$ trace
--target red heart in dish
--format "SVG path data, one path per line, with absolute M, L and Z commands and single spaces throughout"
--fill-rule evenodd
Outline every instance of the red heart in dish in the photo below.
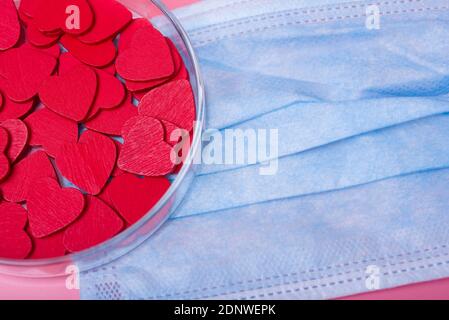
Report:
M 4 202 L 0 204 L 0 257 L 14 259 L 23 259 L 27 257 L 32 248 L 32 244 L 30 238 L 24 230 L 24 228 L 27 222 L 27 212 L 21 205 Z
M 132 22 L 128 24 L 126 28 L 120 33 L 120 37 L 118 43 L 118 48 L 119 52 L 121 52 L 127 49 L 131 46 L 132 40 L 137 30 L 144 27 L 153 27 L 151 23 L 147 19 L 143 18 L 139 18 L 132 20 Z
M 14 166 L 12 172 L 5 181 L 1 183 L 0 187 L 2 191 L 3 197 L 5 200 L 18 203 L 27 200 L 29 190 L 34 187 L 35 180 L 45 177 L 57 178 L 54 169 L 45 152 L 41 151 L 37 151 L 28 155 Z
M 28 194 L 27 205 L 30 229 L 33 237 L 42 238 L 52 234 L 64 228 L 76 220 L 83 210 L 84 206 L 84 198 L 81 192 L 73 188 L 61 188 L 57 180 L 50 178 L 44 178 L 35 182 L 33 188 L 31 188 Z
M 124 174 L 113 178 L 105 190 L 106 197 L 111 204 L 126 221 L 130 224 L 135 223 L 153 208 L 153 207 L 162 197 L 169 188 L 170 184 L 169 180 L 164 177 L 150 177 L 140 178 L 134 175 L 126 173 Z
M 64 231 L 60 231 L 43 238 L 32 238 L 33 245 L 33 249 L 28 259 L 43 259 L 64 256 L 66 252 L 66 250 L 63 244 L 63 239 Z M 28 227 L 29 235 L 31 232 Z
M 127 134 L 118 160 L 118 166 L 122 170 L 140 175 L 149 176 L 162 176 L 169 173 L 173 170 L 175 163 L 171 160 L 172 146 L 164 141 L 164 129 L 161 123 L 156 119 L 149 117 L 139 117 L 134 125 Z
M 64 233 L 63 242 L 66 249 L 71 252 L 77 252 L 94 246 L 110 239 L 122 230 L 124 225 L 123 221 L 115 212 L 115 211 L 99 199 L 93 196 L 87 196 L 86 201 L 86 208 L 84 212 L 77 221 L 67 228 Z
M 28 24 L 26 31 L 27 38 L 29 42 L 35 46 L 40 47 L 48 47 L 56 43 L 59 39 L 61 35 L 62 34 L 48 35 L 40 31 L 35 24 L 33 20 Z
M 51 32 L 61 30 L 66 33 L 75 34 L 81 34 L 89 30 L 92 26 L 94 19 L 93 13 L 89 4 L 86 0 L 35 0 L 36 2 L 33 9 L 32 16 L 39 30 L 45 32 Z M 76 6 L 79 11 L 79 26 L 73 27 L 67 27 L 72 25 L 74 25 L 66 22 L 71 22 L 70 15 L 74 12 L 70 10 L 71 6 Z
M 72 68 L 68 73 L 59 76 L 52 76 L 45 81 L 39 91 L 39 95 L 43 103 L 51 110 L 65 117 L 76 121 L 80 121 L 84 119 L 88 113 L 90 108 L 93 104 L 97 89 L 97 77 L 95 72 L 87 66 L 82 65 Z
M 90 65 L 96 67 L 104 67 L 110 65 L 114 60 L 116 56 L 116 48 L 112 40 L 108 39 L 102 42 L 92 45 L 86 44 L 80 41 L 76 38 L 68 35 L 64 35 L 60 41 L 63 46 L 76 58 L 85 64 Z
M 0 3 L 0 51 L 6 50 L 14 46 L 18 41 L 20 37 L 21 29 L 17 12 L 15 5 L 13 0 L 2 0 Z
M 172 81 L 151 91 L 142 98 L 139 105 L 139 114 L 170 122 L 180 128 L 190 131 L 192 130 L 195 117 L 195 104 L 192 89 L 188 80 L 178 80 L 176 81 Z
M 19 48 L 11 49 L 0 55 L 0 76 L 3 76 L 6 80 L 3 88 L 11 100 L 19 102 L 23 102 L 31 99 L 37 94 L 42 83 L 53 71 L 56 65 L 56 59 L 53 57 L 39 50 L 28 47 L 21 47 Z
M 8 120 L 9 119 L 17 119 L 22 117 L 30 111 L 33 105 L 34 100 L 30 100 L 26 102 L 21 103 L 15 102 L 8 98 L 9 97 L 4 96 L 3 99 L 3 105 L 1 109 L 0 110 L 0 121 Z
M 9 143 L 9 137 L 8 133 L 5 129 L 0 127 L 0 180 L 4 179 L 8 174 L 9 173 L 10 165 L 9 161 L 5 153 L 8 147 Z
M 78 37 L 79 40 L 88 44 L 94 44 L 115 36 L 123 28 L 132 20 L 132 14 L 128 9 L 118 2 L 114 0 L 90 0 L 91 5 L 95 15 L 95 22 L 92 28 L 86 33 Z
M 28 126 L 30 130 L 30 145 L 35 146 L 42 146 L 50 156 L 54 157 L 64 143 L 75 143 L 78 139 L 78 126 L 75 121 L 65 118 L 55 113 L 47 108 L 43 107 L 33 113 L 25 119 L 25 122 Z
M 7 155 L 12 164 L 17 159 L 24 149 L 27 143 L 28 139 L 28 131 L 27 127 L 21 120 L 15 119 L 9 119 L 0 123 L 0 126 L 5 129 L 8 133 L 10 140 L 9 147 L 8 145 Z
M 102 110 L 94 117 L 90 121 L 85 122 L 85 126 L 90 129 L 99 132 L 107 134 L 112 135 L 120 136 L 123 125 L 131 118 L 137 116 L 138 112 L 136 107 L 132 104 L 129 98 L 125 98 L 127 99 L 118 107 L 113 109 L 107 110 Z
M 115 164 L 117 155 L 116 152 L 116 147 L 113 140 L 99 133 L 88 130 L 81 135 L 78 143 L 69 143 L 64 145 L 59 151 L 56 156 L 56 163 L 62 175 L 77 186 L 89 194 L 95 195 L 99 194 L 110 176 Z
M 162 34 L 153 27 L 143 27 L 136 31 L 130 47 L 119 54 L 116 63 L 117 72 L 125 79 L 135 81 L 145 81 L 168 77 L 174 73 L 174 66 L 170 48 Z

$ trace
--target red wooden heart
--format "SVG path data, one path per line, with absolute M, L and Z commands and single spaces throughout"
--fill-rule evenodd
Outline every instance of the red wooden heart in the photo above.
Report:
M 131 43 L 136 31 L 143 27 L 153 27 L 151 23 L 147 19 L 143 18 L 139 18 L 132 20 L 132 22 L 128 24 L 126 28 L 120 33 L 120 36 L 118 44 L 118 48 L 119 52 L 122 52 L 127 49 L 131 46 Z
M 128 9 L 118 2 L 114 0 L 90 0 L 91 5 L 95 15 L 95 22 L 92 28 L 86 33 L 78 37 L 79 40 L 85 43 L 90 44 L 98 43 L 114 36 L 128 24 L 132 19 L 132 14 Z
M 28 194 L 27 205 L 30 229 L 33 237 L 42 238 L 52 234 L 64 228 L 76 220 L 83 210 L 84 206 L 84 198 L 81 192 L 73 188 L 61 188 L 57 180 L 50 178 L 43 178 L 35 182 Z
M 57 59 L 60 57 L 60 47 L 58 44 L 54 44 L 48 47 L 37 47 L 29 42 L 26 41 L 22 46 L 23 47 L 31 48 L 39 51 L 49 55 Z
M 2 180 L 8 175 L 10 168 L 10 163 L 6 155 L 6 151 L 9 145 L 9 140 L 10 142 L 9 136 L 7 130 L 1 127 L 0 128 L 0 180 Z
M 75 143 L 78 139 L 78 126 L 75 121 L 65 118 L 55 113 L 47 108 L 43 107 L 33 113 L 25 119 L 25 122 L 29 128 L 30 132 L 30 145 L 35 146 L 42 146 L 47 153 L 51 156 L 54 157 L 64 143 Z
M 195 119 L 195 104 L 192 89 L 190 83 L 186 80 L 178 80 L 176 81 L 172 81 L 151 91 L 141 99 L 139 106 L 139 114 L 156 118 L 160 120 L 164 120 L 172 123 L 180 128 L 190 131 L 193 127 L 193 123 Z
M 117 72 L 125 79 L 135 81 L 145 81 L 167 77 L 173 74 L 174 70 L 174 66 L 170 50 L 166 40 L 154 27 L 143 27 L 136 31 L 130 47 L 119 54 L 116 63 Z
M 115 211 L 98 198 L 93 196 L 86 196 L 86 208 L 84 212 L 76 222 L 71 225 L 65 230 L 64 235 L 63 242 L 66 249 L 71 252 L 77 252 L 92 247 L 105 241 L 111 238 L 121 231 L 124 225 L 122 220 L 115 212 Z
M 53 71 L 56 65 L 56 59 L 48 54 L 32 48 L 22 47 L 9 50 L 0 55 L 0 76 L 3 76 L 6 80 L 4 87 L 6 93 L 13 101 L 22 102 L 29 100 L 37 94 L 40 87 L 43 82 Z
M 21 120 L 15 119 L 11 119 L 0 122 L 0 126 L 8 132 L 10 142 L 7 151 L 7 156 L 11 163 L 15 162 L 15 161 L 19 156 L 22 152 L 27 144 L 28 138 L 28 130 L 26 125 Z
M 5 181 L 1 183 L 0 187 L 5 200 L 18 203 L 24 201 L 28 198 L 28 193 L 30 189 L 34 188 L 35 181 L 41 178 L 46 177 L 57 178 L 54 169 L 45 152 L 41 151 L 37 151 L 27 156 L 15 165 L 11 173 Z
M 131 80 L 126 81 L 126 85 L 127 89 L 134 92 L 138 91 L 147 90 L 165 83 L 178 76 L 178 74 L 184 66 L 182 59 L 177 49 L 171 40 L 167 38 L 166 40 L 170 48 L 173 61 L 174 65 L 174 74 L 169 76 L 165 78 L 157 79 L 146 81 L 129 81 Z
M 42 47 L 48 47 L 56 43 L 59 39 L 61 34 L 49 35 L 42 32 L 38 29 L 33 20 L 28 24 L 26 31 L 27 38 L 29 42 L 35 46 Z
M 84 63 L 96 67 L 104 67 L 110 65 L 114 60 L 116 56 L 116 47 L 111 39 L 106 40 L 93 45 L 86 44 L 80 41 L 76 38 L 68 35 L 64 35 L 60 41 L 63 46 L 79 60 Z
M 33 17 L 37 26 L 40 31 L 49 32 L 60 30 L 64 31 L 66 33 L 79 35 L 86 32 L 92 27 L 94 18 L 93 13 L 89 4 L 86 0 L 35 0 L 33 13 Z M 80 24 L 76 27 L 67 27 L 71 24 L 66 23 L 70 18 L 70 13 L 72 12 L 66 13 L 70 6 L 76 6 L 79 10 Z
M 71 69 L 83 63 L 72 55 L 70 52 L 65 52 L 60 56 L 59 63 L 59 74 L 61 75 L 68 72 Z M 96 68 L 96 70 L 100 70 L 106 72 L 111 75 L 115 76 L 115 66 L 116 65 L 112 64 L 111 65 L 101 68 Z
M 107 197 L 111 204 L 124 219 L 130 224 L 135 223 L 153 208 L 153 207 L 161 198 L 169 188 L 170 184 L 169 180 L 164 177 L 150 177 L 140 178 L 134 175 L 125 173 L 126 174 L 113 178 L 105 190 Z
M 131 103 L 130 98 L 126 98 L 126 99 L 119 107 L 109 110 L 104 110 L 100 111 L 97 115 L 90 120 L 84 123 L 86 127 L 92 130 L 111 135 L 115 135 L 117 136 L 121 135 L 121 131 L 124 124 L 131 118 L 137 116 L 138 112 L 136 107 Z
M 23 259 L 27 257 L 32 248 L 31 241 L 24 229 L 27 222 L 27 212 L 22 206 L 15 204 L 4 202 L 0 203 L 0 257 L 14 259 Z
M 156 119 L 149 117 L 139 117 L 134 126 L 130 129 L 125 138 L 125 142 L 119 155 L 118 164 L 119 168 L 125 171 L 146 176 L 163 176 L 173 171 L 174 163 L 171 158 L 172 146 L 164 141 L 164 129 L 161 123 Z
M 99 194 L 110 176 L 116 161 L 116 148 L 114 142 L 109 138 L 99 133 L 88 130 L 81 135 L 78 143 L 70 143 L 66 144 L 61 148 L 56 156 L 56 163 L 62 175 L 77 186 L 89 194 L 95 195 Z
M 65 117 L 76 121 L 80 121 L 84 119 L 93 103 L 97 89 L 97 79 L 95 71 L 87 66 L 82 65 L 72 68 L 68 73 L 59 76 L 52 76 L 45 81 L 39 91 L 39 95 L 43 103 L 51 110 Z
M 21 29 L 16 8 L 13 0 L 2 0 L 0 3 L 0 51 L 9 49 L 15 45 L 19 41 Z
M 33 105 L 34 101 L 30 100 L 26 102 L 21 103 L 15 102 L 8 98 L 9 97 L 4 96 L 3 101 L 3 105 L 1 109 L 0 110 L 0 121 L 8 120 L 9 119 L 17 119 L 22 117 L 30 111 Z
M 57 257 L 64 256 L 66 252 L 66 250 L 63 244 L 63 240 L 64 230 L 57 232 L 43 238 L 33 238 L 32 236 L 33 247 L 32 251 L 28 258 L 31 259 L 45 259 Z M 31 234 L 31 230 L 28 230 L 28 233 Z

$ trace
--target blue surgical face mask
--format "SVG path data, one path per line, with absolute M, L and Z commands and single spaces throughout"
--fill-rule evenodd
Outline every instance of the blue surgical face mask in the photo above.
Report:
M 369 15 L 377 11 L 367 2 L 318 1 L 311 8 L 307 1 L 232 1 L 210 0 L 182 10 L 180 14 L 198 53 L 206 82 L 208 97 L 208 127 L 223 131 L 230 128 L 251 129 L 279 129 L 278 173 L 271 176 L 259 175 L 262 164 L 230 166 L 221 165 L 201 167 L 188 195 L 172 219 L 153 237 L 133 252 L 98 272 L 82 274 L 81 295 L 87 298 L 111 298 L 111 291 L 100 289 L 115 287 L 123 298 L 327 298 L 449 275 L 448 263 L 443 259 L 448 253 L 446 205 L 449 160 L 447 142 L 449 135 L 448 97 L 449 87 L 449 41 L 449 5 L 447 1 L 396 1 L 381 3 L 378 25 L 371 25 Z

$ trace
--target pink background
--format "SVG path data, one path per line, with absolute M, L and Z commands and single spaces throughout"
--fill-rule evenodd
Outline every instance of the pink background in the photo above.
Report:
M 354 296 L 341 298 L 345 300 L 350 300 L 371 299 L 369 300 L 384 299 L 440 299 L 449 300 L 449 278 L 440 280 L 405 286 L 392 289 L 362 294 Z M 200 1 L 198 0 L 164 0 L 165 4 L 172 8 L 178 7 Z

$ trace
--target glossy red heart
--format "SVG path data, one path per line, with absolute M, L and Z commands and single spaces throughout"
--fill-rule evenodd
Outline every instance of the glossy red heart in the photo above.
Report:
M 78 139 L 78 126 L 75 121 L 65 118 L 44 107 L 34 112 L 24 120 L 30 131 L 30 138 L 29 143 L 33 146 L 42 146 L 47 153 L 51 156 L 54 157 L 64 143 L 75 143 Z
M 129 224 L 133 224 L 139 220 L 152 209 L 154 205 L 158 202 L 169 188 L 170 184 L 169 180 L 164 177 L 150 177 L 140 178 L 131 174 L 125 173 L 123 175 L 113 178 L 105 190 L 107 197 L 111 204 L 117 211 Z
M 63 244 L 63 239 L 64 231 L 62 230 L 52 234 L 46 237 L 42 238 L 33 238 L 32 236 L 33 247 L 32 251 L 28 258 L 31 259 L 45 259 L 57 257 L 64 256 L 66 252 L 66 250 Z M 32 233 L 28 230 L 30 235 Z
M 95 15 L 95 22 L 92 28 L 84 34 L 78 37 L 79 40 L 85 43 L 90 44 L 98 43 L 114 36 L 128 24 L 132 19 L 132 14 L 128 9 L 118 2 L 114 0 L 89 0 Z
M 94 246 L 112 238 L 123 229 L 124 224 L 121 218 L 110 207 L 97 197 L 91 196 L 86 196 L 86 208 L 80 218 L 66 229 L 64 233 L 63 243 L 66 249 L 71 252 L 77 252 Z
M 26 47 L 11 49 L 0 55 L 0 76 L 3 76 L 6 80 L 3 88 L 11 100 L 19 102 L 23 102 L 31 99 L 37 94 L 40 87 L 44 81 L 53 71 L 56 65 L 56 59 L 48 54 L 32 48 Z
M 94 117 L 90 121 L 85 122 L 85 126 L 90 129 L 99 132 L 107 134 L 112 135 L 120 136 L 123 125 L 131 118 L 137 116 L 138 112 L 136 107 L 131 103 L 130 98 L 126 98 L 126 100 L 118 107 L 113 109 L 107 110 L 102 110 Z
M 32 14 L 37 27 L 40 31 L 49 32 L 60 30 L 64 31 L 66 33 L 79 35 L 86 32 L 92 27 L 94 19 L 93 13 L 87 0 L 35 0 L 34 9 Z M 75 12 L 71 10 L 71 6 L 76 6 L 79 11 L 79 26 L 75 26 L 72 24 L 66 22 L 73 22 L 71 15 Z
M 0 126 L 5 129 L 8 133 L 9 139 L 9 143 L 7 151 L 7 156 L 11 163 L 14 163 L 16 159 L 20 156 L 28 142 L 28 129 L 24 122 L 20 120 L 16 119 L 10 119 L 0 122 Z
M 44 178 L 34 182 L 33 188 L 29 190 L 27 202 L 28 213 L 30 230 L 33 236 L 37 238 L 42 238 L 52 234 L 64 228 L 76 220 L 83 210 L 84 206 L 84 198 L 81 192 L 73 188 L 61 188 L 57 180 L 50 178 Z
M 195 117 L 195 104 L 192 89 L 190 83 L 185 80 L 178 80 L 176 81 L 172 81 L 151 91 L 142 98 L 139 105 L 139 114 L 170 122 L 179 127 L 188 131 L 192 130 Z
M 6 154 L 7 149 L 9 145 L 9 140 L 10 142 L 9 136 L 7 130 L 1 127 L 0 128 L 0 180 L 2 180 L 8 175 L 10 168 L 10 162 L 7 157 Z
M 167 77 L 173 74 L 174 70 L 174 66 L 169 46 L 163 35 L 153 27 L 143 27 L 136 31 L 132 40 L 129 48 L 119 53 L 116 63 L 117 72 L 125 79 L 135 81 L 145 81 Z
M 49 109 L 69 119 L 76 121 L 82 121 L 87 115 L 94 101 L 97 90 L 97 77 L 95 72 L 87 66 L 81 65 L 72 69 L 65 74 L 58 76 L 49 77 L 42 85 L 39 91 L 39 95 L 41 100 Z
M 116 56 L 116 48 L 112 40 L 110 39 L 97 43 L 93 45 L 86 44 L 80 41 L 76 38 L 68 35 L 64 35 L 60 41 L 63 46 L 75 57 L 82 62 L 89 65 L 96 67 L 104 67 L 110 65 L 114 60 Z
M 0 3 L 0 51 L 6 50 L 14 46 L 18 42 L 20 35 L 21 29 L 17 12 L 15 5 L 13 0 L 2 0 Z
M 45 177 L 57 178 L 54 169 L 45 152 L 41 151 L 36 151 L 28 155 L 14 166 L 8 178 L 0 184 L 0 186 L 4 199 L 10 202 L 16 202 L 16 203 L 25 201 L 28 197 L 28 193 L 30 189 L 34 188 L 35 181 Z
M 146 176 L 162 176 L 170 173 L 173 169 L 175 164 L 172 160 L 172 146 L 164 141 L 164 129 L 161 123 L 156 119 L 149 117 L 144 117 L 140 116 L 124 138 L 125 140 L 118 161 L 119 168 L 128 172 Z
M 3 202 L 0 205 L 0 257 L 14 259 L 23 259 L 27 257 L 32 248 L 32 244 L 30 238 L 24 230 L 27 220 L 27 212 L 21 205 Z
M 70 143 L 66 144 L 61 148 L 56 156 L 56 163 L 62 175 L 77 186 L 89 194 L 95 195 L 99 194 L 110 176 L 116 161 L 116 147 L 113 140 L 99 133 L 88 130 L 81 135 L 78 143 Z

